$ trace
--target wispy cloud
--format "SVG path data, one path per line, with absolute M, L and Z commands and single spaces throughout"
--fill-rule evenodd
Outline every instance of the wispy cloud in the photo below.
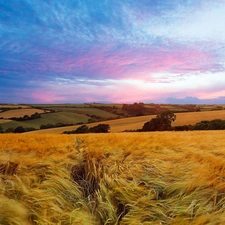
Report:
M 45 1 L 23 0 L 19 1 L 0 1 L 0 101 L 20 101 L 24 100 L 35 101 L 45 101 L 45 96 L 50 96 L 46 101 L 61 102 L 74 102 L 89 99 L 95 99 L 111 101 L 119 101 L 122 95 L 125 100 L 148 100 L 148 95 L 155 96 L 155 100 L 166 99 L 166 95 L 175 95 L 182 97 L 184 93 L 191 93 L 198 97 L 202 97 L 203 93 L 209 97 L 217 96 L 223 93 L 225 66 L 225 55 L 224 50 L 225 36 L 223 24 L 225 17 L 225 2 L 220 0 L 183 0 L 175 1 L 171 0 L 159 1 L 136 0 L 132 1 L 127 0 L 121 1 L 115 0 L 95 1 L 91 0 Z M 130 97 L 117 89 L 128 90 L 132 87 L 136 91 L 136 95 L 130 93 Z M 7 98 L 3 90 L 6 86 L 11 91 Z M 70 84 L 76 85 L 76 96 L 74 93 Z M 200 92 L 194 91 L 193 86 L 202 91 Z M 41 89 L 46 94 L 39 94 Z M 28 100 L 26 93 L 31 93 Z M 20 96 L 16 93 L 20 89 Z M 67 93 L 68 89 L 72 94 Z

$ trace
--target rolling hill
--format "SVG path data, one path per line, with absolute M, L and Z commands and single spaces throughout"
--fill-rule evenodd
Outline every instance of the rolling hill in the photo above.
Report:
M 156 116 L 154 115 L 151 115 L 147 116 L 142 116 L 126 118 L 111 120 L 87 124 L 89 127 L 94 126 L 100 123 L 106 123 L 110 125 L 110 132 L 114 133 L 117 132 L 121 132 L 125 130 L 133 130 L 138 129 L 142 127 L 144 123 L 150 120 Z M 192 125 L 203 120 L 206 120 L 221 119 L 225 120 L 225 110 L 218 110 L 216 111 L 191 112 L 177 113 L 176 114 L 176 119 L 172 126 L 188 125 L 190 124 Z M 32 131 L 32 133 L 61 133 L 65 131 L 68 131 L 73 130 L 80 126 L 81 125 L 75 125 L 77 126 L 72 126 L 56 128 L 48 129 L 44 130 Z

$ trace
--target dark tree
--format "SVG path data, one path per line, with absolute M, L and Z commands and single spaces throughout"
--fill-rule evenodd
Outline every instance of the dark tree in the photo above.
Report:
M 176 118 L 176 116 L 173 112 L 169 111 L 165 111 L 157 115 L 158 120 L 159 118 L 160 124 L 160 129 L 158 129 L 164 131 L 167 130 L 171 130 L 172 126 L 172 122 L 174 122 Z
M 14 129 L 14 133 L 21 133 L 26 132 L 25 128 L 21 126 L 18 126 L 18 127 Z
M 144 124 L 142 128 L 143 131 L 157 131 L 161 129 L 159 129 L 160 127 L 160 120 L 158 118 L 154 118 Z
M 30 119 L 34 119 L 41 118 L 40 114 L 36 112 L 35 113 L 31 115 Z
M 171 125 L 174 120 L 175 122 L 176 117 L 174 113 L 170 111 L 166 111 L 157 115 L 157 117 L 152 119 L 144 124 L 142 128 L 142 131 L 167 131 L 172 129 L 172 125 Z
M 132 104 L 123 104 L 122 109 L 122 110 L 126 111 L 130 114 L 132 115 L 139 116 L 144 115 L 144 113 L 146 109 L 146 108 L 143 102 L 137 103 L 136 102 Z
M 23 120 L 29 120 L 31 118 L 27 115 L 24 115 L 23 118 Z

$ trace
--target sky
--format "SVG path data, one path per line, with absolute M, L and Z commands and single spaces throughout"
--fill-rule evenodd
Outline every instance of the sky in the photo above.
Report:
M 112 103 L 131 103 L 135 102 L 156 103 L 200 103 L 225 104 L 225 0 L 84 0 L 0 0 L 0 103 L 86 103 L 91 102 Z

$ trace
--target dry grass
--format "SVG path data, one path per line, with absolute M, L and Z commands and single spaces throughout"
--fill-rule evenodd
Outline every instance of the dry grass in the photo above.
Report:
M 38 113 L 44 113 L 44 110 L 36 109 L 25 108 L 23 109 L 17 109 L 9 110 L 4 112 L 0 112 L 0 117 L 4 117 L 2 118 L 7 119 L 13 117 L 23 117 L 25 115 L 31 116 L 33 114 L 37 112 Z
M 169 132 L 104 134 L 70 135 L 43 135 L 29 134 L 25 135 L 7 134 L 0 135 L 0 224 L 93 224 L 97 225 L 106 224 L 111 225 L 118 224 L 125 225 L 148 224 L 225 224 L 225 145 L 223 131 L 211 131 L 209 132 Z
M 225 111 L 223 110 L 218 110 L 216 111 L 212 111 L 194 112 L 189 112 L 176 114 L 177 116 L 177 118 L 173 125 L 176 126 L 182 125 L 186 125 L 190 124 L 193 125 L 203 120 L 207 120 L 220 119 L 225 120 Z
M 7 123 L 12 121 L 13 120 L 4 119 L 0 119 L 0 124 L 2 124 Z
M 11 104 L 0 104 L 0 108 L 11 108 L 11 109 L 15 108 L 15 109 L 19 108 L 28 109 L 26 108 L 31 108 L 31 107 L 27 105 L 23 105 Z
M 225 111 L 223 110 L 219 110 L 215 111 L 193 112 L 177 113 L 176 116 L 177 116 L 176 120 L 173 124 L 174 126 L 185 125 L 190 125 L 188 124 L 194 125 L 194 124 L 203 120 L 224 119 L 225 121 Z M 146 116 L 143 116 L 127 118 L 112 120 L 106 121 L 100 123 L 105 123 L 109 124 L 111 129 L 110 132 L 114 133 L 121 132 L 125 130 L 134 130 L 142 128 L 145 122 L 149 121 L 150 120 L 156 116 L 154 115 L 150 115 Z M 63 133 L 64 131 L 68 131 L 73 130 L 79 127 L 81 125 L 77 125 L 75 126 L 65 127 L 49 129 L 44 130 L 32 131 L 32 133 L 38 133 L 42 134 L 53 133 Z M 99 124 L 99 122 L 95 123 L 92 123 L 88 124 L 89 127 L 94 126 Z

